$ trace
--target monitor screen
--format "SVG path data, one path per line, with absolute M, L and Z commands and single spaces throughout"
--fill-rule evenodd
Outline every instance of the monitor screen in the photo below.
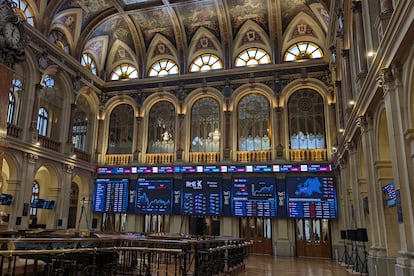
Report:
M 103 213 L 126 213 L 128 205 L 129 193 L 129 179 L 96 179 L 95 182 L 93 201 L 93 211 Z
M 53 200 L 49 200 L 37 198 L 34 198 L 31 204 L 31 208 L 48 209 L 54 209 L 55 203 L 55 201 Z
M 386 208 L 387 207 L 391 207 L 396 206 L 396 197 L 395 186 L 394 182 L 390 182 L 383 187 L 383 195 Z
M 275 217 L 277 209 L 276 206 L 276 196 L 275 198 L 276 189 L 275 178 L 271 177 L 239 177 L 233 178 L 232 195 L 232 210 L 234 216 L 249 217 Z
M 183 180 L 182 205 L 181 203 L 182 214 L 189 215 L 216 216 L 220 216 L 222 213 L 222 181 L 220 178 L 200 177 L 195 177 L 193 178 L 187 178 Z
M 10 194 L 0 194 L 0 205 L 11 205 L 13 196 Z
M 334 178 L 331 176 L 300 176 L 296 177 L 286 177 L 286 184 L 288 208 L 288 217 L 293 218 L 314 218 L 333 219 L 337 218 L 337 211 L 336 192 Z
M 136 213 L 145 214 L 172 214 L 172 207 L 173 183 L 173 179 L 160 179 L 138 178 L 137 182 L 136 195 Z

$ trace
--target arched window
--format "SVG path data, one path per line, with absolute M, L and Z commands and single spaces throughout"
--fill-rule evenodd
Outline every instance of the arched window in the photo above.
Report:
M 254 47 L 255 48 L 251 48 L 244 50 L 236 57 L 235 64 L 236 67 L 247 66 L 253 66 L 261 64 L 267 64 L 271 62 L 270 55 L 264 50 L 260 48 Z
M 195 103 L 192 108 L 191 113 L 191 151 L 196 152 L 218 152 L 220 147 L 220 137 L 221 135 L 219 127 L 220 127 L 220 113 L 219 104 L 214 99 L 210 98 L 202 98 Z
M 37 130 L 39 135 L 43 136 L 47 136 L 48 122 L 49 119 L 48 112 L 45 107 L 40 107 L 38 113 Z
M 26 20 L 29 25 L 34 26 L 35 26 L 35 22 L 34 13 L 32 9 L 28 3 L 26 2 L 28 1 L 20 0 L 13 0 L 14 4 L 15 2 L 17 6 L 15 10 L 15 11 L 22 19 Z
M 323 52 L 321 48 L 316 44 L 311 42 L 298 42 L 289 47 L 284 56 L 284 61 L 291 61 L 306 60 L 311 59 L 322 58 L 323 56 Z
M 53 78 L 49 75 L 45 75 L 43 79 L 42 85 L 44 86 L 42 87 L 49 88 L 53 88 L 55 86 L 55 82 Z
M 88 119 L 86 113 L 80 110 L 75 110 L 74 117 L 73 116 L 72 137 L 72 142 L 75 148 L 80 150 L 85 151 L 88 149 L 86 147 L 87 143 L 87 139 Z
M 174 60 L 167 59 L 161 59 L 152 64 L 151 68 L 148 75 L 151 77 L 157 77 L 169 75 L 178 73 L 178 67 Z
M 12 124 L 16 124 L 17 120 L 17 110 L 19 102 L 18 102 L 21 97 L 22 88 L 22 84 L 20 80 L 16 79 L 13 79 L 11 88 L 9 94 L 8 110 L 7 117 L 7 123 Z
M 148 143 L 148 153 L 174 153 L 175 124 L 176 114 L 174 106 L 171 103 L 164 101 L 156 103 L 151 109 L 149 116 Z
M 129 64 L 121 64 L 113 70 L 110 76 L 110 80 L 122 80 L 134 78 L 138 78 L 138 72 L 137 70 L 133 65 Z
M 259 94 L 249 94 L 241 99 L 238 105 L 238 148 L 240 151 L 269 150 L 270 148 L 270 106 L 268 100 L 263 96 Z
M 54 30 L 50 33 L 49 38 L 49 40 L 54 43 L 64 52 L 69 54 L 70 50 L 69 49 L 69 45 L 66 37 L 62 32 L 55 30 Z
M 304 89 L 294 93 L 289 99 L 288 103 L 289 123 L 290 145 L 290 149 L 308 149 L 325 148 L 325 131 L 324 108 L 323 99 L 317 92 L 308 89 Z
M 223 68 L 222 62 L 219 57 L 213 54 L 203 54 L 201 55 L 196 57 L 191 64 L 190 67 L 189 71 L 192 72 L 208 71 L 212 70 L 221 69 Z
M 108 153 L 127 154 L 132 153 L 132 144 L 134 127 L 134 114 L 133 110 L 131 106 L 127 104 L 121 104 L 114 109 L 111 114 L 110 119 L 108 149 Z
M 32 204 L 30 210 L 30 216 L 31 218 L 36 217 L 37 213 L 37 207 L 33 204 L 35 201 L 36 203 L 39 198 L 40 191 L 40 187 L 37 181 L 34 181 L 33 185 L 32 186 L 31 202 Z
M 7 123 L 12 124 L 13 124 L 14 121 L 15 105 L 16 104 L 14 95 L 12 94 L 14 93 L 9 92 L 8 112 L 7 115 Z
M 97 71 L 96 64 L 94 60 L 90 54 L 86 53 L 85 52 L 82 56 L 81 61 L 81 65 L 88 69 L 89 70 L 95 75 L 97 75 Z

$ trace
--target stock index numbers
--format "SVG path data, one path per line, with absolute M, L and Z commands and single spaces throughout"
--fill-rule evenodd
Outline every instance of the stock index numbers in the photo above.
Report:
M 96 179 L 95 184 L 94 196 L 93 207 L 93 212 L 104 213 L 126 213 L 128 205 L 129 183 L 129 179 Z
M 233 216 L 252 217 L 276 217 L 276 205 L 275 194 L 276 188 L 275 183 L 275 179 L 270 177 L 241 177 L 233 179 L 233 188 L 232 192 L 233 196 L 232 202 Z
M 215 178 L 190 178 L 184 180 L 182 203 L 182 212 L 187 215 L 196 215 L 217 216 L 221 216 L 222 194 L 222 186 L 221 179 Z

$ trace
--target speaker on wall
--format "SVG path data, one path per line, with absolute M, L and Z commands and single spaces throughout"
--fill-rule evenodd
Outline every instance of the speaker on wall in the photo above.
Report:
M 93 218 L 92 221 L 92 229 L 96 229 L 97 227 L 97 222 L 98 224 L 97 218 Z
M 204 218 L 200 217 L 192 217 L 191 220 L 191 235 L 200 236 L 204 235 L 205 229 L 205 223 Z
M 356 241 L 363 242 L 368 242 L 368 239 L 367 232 L 366 228 L 360 228 L 356 229 Z
M 352 241 L 356 241 L 356 230 L 354 229 L 348 229 L 347 232 L 347 239 Z
M 342 240 L 346 240 L 347 238 L 347 231 L 345 230 L 341 230 L 340 232 L 341 238 Z
M 21 223 L 22 217 L 16 217 L 16 225 L 21 225 Z
M 211 235 L 214 236 L 219 236 L 220 234 L 220 221 L 218 220 L 212 220 L 211 223 Z
M 58 219 L 57 222 L 57 226 L 62 226 L 63 222 L 63 220 L 62 219 Z

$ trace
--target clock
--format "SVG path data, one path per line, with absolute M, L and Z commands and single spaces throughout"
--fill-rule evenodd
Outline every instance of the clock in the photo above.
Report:
M 3 33 L 7 43 L 8 43 L 13 47 L 17 47 L 19 42 L 20 42 L 21 38 L 20 30 L 18 26 L 10 22 L 9 22 L 4 26 L 4 30 Z

